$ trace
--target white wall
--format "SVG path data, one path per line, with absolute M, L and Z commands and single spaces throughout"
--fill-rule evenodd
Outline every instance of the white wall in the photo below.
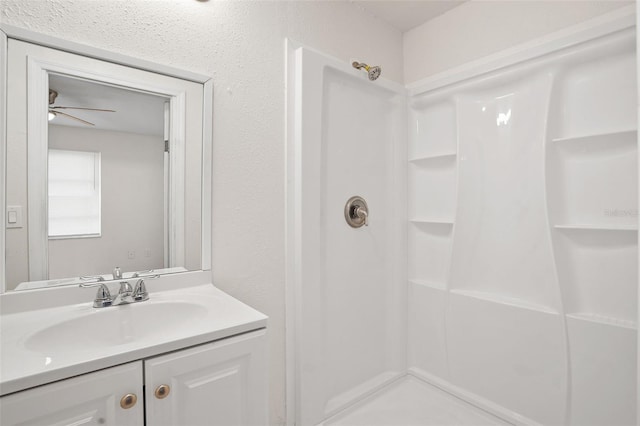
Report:
M 640 45 L 640 34 L 637 30 L 640 26 L 640 2 L 636 2 L 636 45 Z M 638 122 L 640 122 L 640 83 L 637 87 L 637 98 L 636 98 L 638 107 L 637 111 L 638 117 Z M 640 55 L 636 55 L 637 70 L 636 68 L 636 81 L 640 82 Z M 637 365 L 636 370 L 637 374 L 636 379 L 636 384 L 640 383 L 640 355 L 637 358 Z M 640 424 L 640 410 L 638 405 L 636 412 L 637 416 L 636 424 Z M 637 354 L 640 354 L 640 337 L 637 340 Z M 640 310 L 639 308 L 637 323 L 640 324 Z M 638 306 L 640 306 L 640 288 L 638 294 Z M 640 252 L 639 250 L 638 261 L 638 265 L 640 268 Z M 639 183 L 638 188 L 640 188 L 640 174 L 638 175 Z M 640 135 L 638 138 L 638 143 L 640 146 Z M 636 46 L 636 54 L 638 52 L 638 48 Z M 640 150 L 639 152 L 639 163 L 640 161 Z
M 285 236 L 285 193 L 284 188 L 285 154 L 285 95 L 284 38 L 289 37 L 346 61 L 355 58 L 382 65 L 384 78 L 402 82 L 402 36 L 400 32 L 363 13 L 350 2 L 268 2 L 169 0 L 133 0 L 57 1 L 3 0 L 0 5 L 0 18 L 2 22 L 101 48 L 211 75 L 214 82 L 213 245 L 213 272 L 216 286 L 269 315 L 270 363 L 270 408 L 272 425 L 284 422 L 285 352 L 284 328 Z
M 56 149 L 101 152 L 101 236 L 97 238 L 49 239 L 49 279 L 95 274 L 109 274 L 116 265 L 124 271 L 135 271 L 164 268 L 164 214 L 164 141 L 162 136 L 144 135 L 87 128 L 49 125 L 49 148 Z M 133 252 L 133 259 L 128 253 Z
M 623 6 L 632 5 L 632 1 L 494 1 L 471 0 L 426 23 L 403 34 L 404 62 L 404 83 L 409 84 L 469 62 L 576 24 Z

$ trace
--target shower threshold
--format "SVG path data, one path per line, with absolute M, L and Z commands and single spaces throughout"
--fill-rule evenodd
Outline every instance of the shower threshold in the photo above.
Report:
M 407 375 L 383 388 L 366 399 L 340 412 L 318 426 L 443 426 L 449 425 L 454 426 L 506 425 L 510 424 L 448 393 L 413 376 Z

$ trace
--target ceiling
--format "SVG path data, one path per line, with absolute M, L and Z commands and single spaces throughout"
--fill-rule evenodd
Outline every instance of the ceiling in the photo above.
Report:
M 116 87 L 85 80 L 58 75 L 49 74 L 49 87 L 59 93 L 53 105 L 116 110 L 116 112 L 87 111 L 71 109 L 64 109 L 60 111 L 72 115 L 95 124 L 95 126 L 90 126 L 60 115 L 48 122 L 52 125 L 56 125 L 119 131 L 123 132 L 153 135 L 163 137 L 164 131 L 164 102 L 168 99 L 160 96 Z
M 405 32 L 430 20 L 465 2 L 467 0 L 415 0 L 411 1 L 405 0 L 352 0 L 353 2 L 389 24 L 403 32 Z

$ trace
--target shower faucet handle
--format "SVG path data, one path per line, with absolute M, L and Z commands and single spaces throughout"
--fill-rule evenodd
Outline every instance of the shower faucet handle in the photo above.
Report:
M 364 226 L 368 226 L 368 213 L 366 209 L 362 206 L 357 206 L 355 209 L 355 214 L 364 221 L 363 222 Z
M 344 215 L 348 225 L 354 228 L 358 228 L 369 225 L 369 212 L 367 203 L 361 196 L 353 196 L 346 203 L 344 211 Z

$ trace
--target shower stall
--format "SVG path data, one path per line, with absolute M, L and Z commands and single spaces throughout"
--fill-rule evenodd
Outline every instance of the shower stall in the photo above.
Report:
M 628 9 L 407 87 L 383 79 L 372 81 L 349 64 L 289 41 L 288 46 L 287 250 L 288 384 L 290 415 L 297 425 L 458 424 L 636 425 L 637 392 L 638 214 L 637 90 L 635 15 Z M 366 200 L 368 226 L 353 228 L 345 222 L 345 203 L 354 195 Z

